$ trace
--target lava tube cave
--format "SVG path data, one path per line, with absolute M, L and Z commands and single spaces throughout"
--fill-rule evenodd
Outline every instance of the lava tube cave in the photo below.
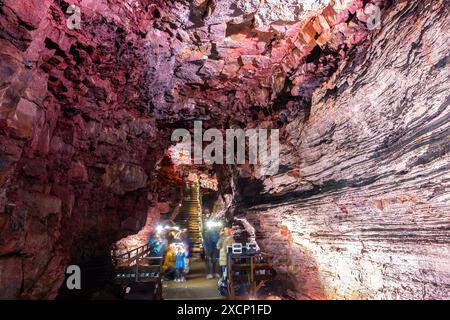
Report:
M 404 0 L 0 0 L 0 300 L 449 300 L 450 296 L 450 4 L 448 0 L 419 1 Z M 183 313 L 201 312 L 184 306 Z

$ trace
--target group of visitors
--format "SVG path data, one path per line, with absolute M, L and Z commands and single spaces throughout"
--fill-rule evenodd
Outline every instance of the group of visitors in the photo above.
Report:
M 233 241 L 231 233 L 231 228 L 227 227 L 221 227 L 221 223 L 217 223 L 212 220 L 208 220 L 205 226 L 203 236 L 203 244 L 205 256 L 207 279 L 212 279 L 215 275 L 218 279 L 226 273 L 227 259 L 227 254 L 228 246 L 232 245 Z
M 180 230 L 170 225 L 155 232 L 149 240 L 150 248 L 150 256 L 163 256 L 163 263 L 162 268 L 164 279 L 169 280 L 173 280 L 177 282 L 182 282 L 186 281 L 185 275 L 189 270 L 189 264 L 187 239 L 185 230 Z
M 150 256 L 163 256 L 162 272 L 165 280 L 173 280 L 177 282 L 186 282 L 186 275 L 189 271 L 189 251 L 188 242 L 185 229 L 180 231 L 173 226 L 166 226 L 165 228 L 154 233 L 149 240 L 150 248 Z M 208 220 L 204 222 L 203 243 L 207 276 L 206 279 L 221 278 L 226 278 L 227 255 L 228 247 L 232 245 L 233 241 L 231 228 L 222 226 L 220 222 L 214 220 L 207 216 Z
M 186 280 L 185 276 L 189 269 L 189 263 L 187 247 L 183 242 L 176 241 L 170 244 L 164 258 L 164 262 L 162 267 L 164 274 L 165 279 L 172 280 L 176 282 L 185 282 Z

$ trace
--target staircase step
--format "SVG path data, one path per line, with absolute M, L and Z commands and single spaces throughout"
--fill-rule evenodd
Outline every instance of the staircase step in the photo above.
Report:
M 186 192 L 185 197 L 182 201 L 179 211 L 175 220 L 181 227 L 187 229 L 192 252 L 200 252 L 202 247 L 202 238 L 201 227 L 202 217 L 200 199 L 200 192 L 198 184 L 196 185 L 190 185 L 190 188 Z

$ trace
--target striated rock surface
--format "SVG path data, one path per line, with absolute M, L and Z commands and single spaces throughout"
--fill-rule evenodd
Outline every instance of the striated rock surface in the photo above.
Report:
M 257 238 L 263 248 L 274 255 L 286 290 L 294 297 L 304 299 L 450 299 L 450 191 L 449 150 L 450 118 L 449 12 L 444 0 L 431 3 L 403 2 L 396 5 L 383 18 L 383 28 L 374 34 L 371 44 L 362 49 L 357 66 L 350 63 L 341 66 L 332 79 L 314 93 L 309 118 L 305 121 L 294 117 L 284 130 L 285 142 L 282 153 L 282 168 L 277 176 L 259 180 L 261 191 L 251 197 L 242 196 L 235 213 L 244 216 L 257 229 Z M 235 175 L 235 187 L 238 194 L 246 193 L 250 181 Z

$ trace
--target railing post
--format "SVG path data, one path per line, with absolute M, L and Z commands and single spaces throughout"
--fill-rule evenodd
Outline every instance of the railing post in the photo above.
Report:
M 136 275 L 135 279 L 137 283 L 139 279 L 139 258 L 137 258 L 136 262 L 135 273 L 136 271 Z

